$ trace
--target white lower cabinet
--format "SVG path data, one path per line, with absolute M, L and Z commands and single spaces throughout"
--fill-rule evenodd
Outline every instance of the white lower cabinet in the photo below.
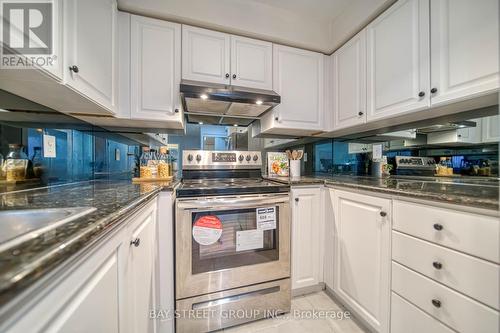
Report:
M 499 312 L 459 293 L 452 289 L 419 274 L 397 263 L 393 262 L 392 267 L 392 290 L 438 320 L 449 326 L 453 329 L 459 332 L 468 332 L 472 333 L 479 332 L 498 332 L 500 328 L 499 325 L 500 319 Z
M 25 308 L 19 311 L 5 323 L 0 324 L 0 330 L 7 332 L 107 332 L 154 332 L 156 323 L 149 318 L 150 310 L 156 307 L 155 284 L 156 268 L 156 226 L 158 201 L 155 199 L 122 223 L 123 226 L 98 244 L 84 257 L 78 260 L 55 277 L 49 283 L 42 291 L 33 294 Z M 166 330 L 163 332 L 173 332 L 173 330 Z
M 155 276 L 156 229 L 157 211 L 156 205 L 148 207 L 138 215 L 130 225 L 128 233 L 129 237 L 126 273 L 128 298 L 126 303 L 130 320 L 129 324 L 130 332 L 154 332 L 154 323 L 149 317 L 149 311 L 155 308 L 156 303 Z
M 321 236 L 322 238 L 321 203 L 322 188 L 318 187 L 302 187 L 292 188 L 291 192 L 292 220 L 292 240 L 291 259 L 292 257 L 291 270 L 292 290 L 301 288 L 317 286 L 322 280 L 322 273 L 323 261 Z
M 455 332 L 446 326 L 419 309 L 395 293 L 392 293 L 391 300 L 391 333 L 452 333 Z
M 389 332 L 390 289 L 391 200 L 342 190 L 334 190 L 333 199 L 334 217 L 335 221 L 334 268 L 333 287 L 334 293 L 368 325 L 376 332 Z

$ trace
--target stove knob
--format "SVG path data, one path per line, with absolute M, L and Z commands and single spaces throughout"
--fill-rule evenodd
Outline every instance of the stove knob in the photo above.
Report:
M 257 161 L 258 160 L 258 156 L 256 153 L 253 157 L 253 161 Z
M 244 159 L 244 156 L 243 155 L 239 155 L 238 159 L 241 163 Z
M 190 163 L 193 159 L 193 155 L 189 154 L 187 157 L 187 159 Z
M 248 163 L 251 159 L 251 156 L 249 155 L 246 156 L 246 160 Z
M 199 162 L 201 161 L 202 157 L 201 155 L 197 154 L 196 157 L 196 161 Z

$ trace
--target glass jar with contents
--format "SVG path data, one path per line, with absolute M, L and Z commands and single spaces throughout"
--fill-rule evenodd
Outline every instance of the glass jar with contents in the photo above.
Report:
M 167 178 L 171 176 L 171 168 L 168 159 L 168 152 L 166 147 L 161 147 L 159 152 L 160 152 L 158 156 L 158 168 L 157 166 L 158 172 L 158 178 Z
M 151 157 L 150 152 L 150 148 L 148 147 L 143 147 L 142 149 L 142 153 L 140 159 L 140 178 L 152 178 L 152 174 L 151 169 L 148 164 Z
M 5 172 L 7 181 L 20 181 L 26 179 L 26 175 L 28 164 L 28 159 L 27 155 L 23 152 L 23 146 L 19 144 L 9 144 L 9 152 L 6 158 L 5 165 Z
M 148 166 L 152 175 L 152 178 L 157 178 L 158 176 L 158 155 L 155 149 L 150 149 L 150 158 L 148 161 Z

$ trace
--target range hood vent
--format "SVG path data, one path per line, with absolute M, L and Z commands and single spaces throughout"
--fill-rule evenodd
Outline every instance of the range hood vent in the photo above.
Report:
M 462 121 L 450 122 L 442 124 L 433 125 L 425 127 L 421 127 L 417 129 L 417 132 L 421 134 L 427 134 L 431 133 L 447 131 L 459 129 L 464 128 L 472 128 L 477 126 L 476 122 L 467 120 L 468 121 Z
M 194 123 L 247 126 L 251 124 L 254 120 L 259 119 L 265 113 L 281 102 L 280 96 L 273 91 L 246 88 L 242 87 L 209 83 L 183 80 L 180 85 L 180 93 L 184 110 L 188 122 Z

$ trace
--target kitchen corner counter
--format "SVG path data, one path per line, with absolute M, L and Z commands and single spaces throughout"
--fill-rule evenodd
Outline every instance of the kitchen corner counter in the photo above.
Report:
M 4 305 L 46 275 L 62 264 L 66 263 L 70 257 L 93 246 L 132 213 L 157 196 L 160 191 L 173 191 L 180 181 L 176 180 L 171 182 L 134 184 L 129 180 L 97 180 L 53 186 L 30 190 L 4 193 L 0 193 L 0 210 L 34 209 L 80 207 L 95 207 L 96 211 L 50 230 L 7 250 L 0 252 L 0 306 Z
M 350 189 L 371 191 L 386 194 L 458 205 L 481 209 L 499 211 L 499 183 L 498 179 L 486 178 L 470 178 L 466 177 L 460 178 L 426 177 L 401 177 L 393 176 L 385 178 L 378 178 L 363 176 L 337 176 L 320 175 L 316 176 L 308 176 L 297 178 L 263 176 L 266 179 L 294 186 L 306 185 L 323 184 L 326 186 L 339 187 Z

